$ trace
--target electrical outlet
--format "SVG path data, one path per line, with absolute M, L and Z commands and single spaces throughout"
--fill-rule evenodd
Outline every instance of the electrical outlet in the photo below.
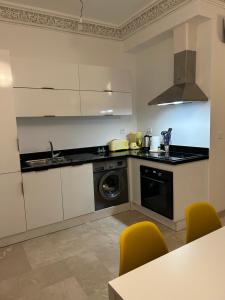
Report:
M 152 128 L 147 128 L 147 132 L 150 134 L 152 134 Z
M 120 134 L 126 134 L 126 129 L 120 129 Z

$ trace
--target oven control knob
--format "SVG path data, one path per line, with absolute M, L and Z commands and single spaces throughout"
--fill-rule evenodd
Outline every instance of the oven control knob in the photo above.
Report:
M 160 173 L 159 171 L 158 176 L 161 177 L 162 175 L 161 171 Z

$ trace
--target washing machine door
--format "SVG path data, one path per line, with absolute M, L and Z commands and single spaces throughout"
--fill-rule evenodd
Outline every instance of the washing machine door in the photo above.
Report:
M 111 201 L 116 199 L 120 196 L 122 188 L 123 180 L 123 179 L 121 176 L 121 174 L 115 171 L 110 171 L 112 172 L 108 172 L 103 176 L 102 177 L 99 184 L 99 191 L 103 199 L 104 198 L 105 200 L 109 200 Z

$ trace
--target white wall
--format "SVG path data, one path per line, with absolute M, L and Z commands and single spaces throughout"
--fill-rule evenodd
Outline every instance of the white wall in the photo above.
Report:
M 68 149 L 86 147 L 106 145 L 105 144 L 110 140 L 114 138 L 125 138 L 128 130 L 136 130 L 136 125 L 132 117 L 129 116 L 125 117 L 85 117 L 73 118 L 69 117 L 47 118 L 22 118 L 17 120 L 18 126 L 18 132 L 20 140 L 20 152 L 25 153 L 43 151 L 48 151 L 49 147 L 48 140 L 52 141 L 55 149 Z M 125 133 L 120 133 L 121 129 L 125 129 Z
M 160 135 L 161 131 L 173 127 L 172 138 L 172 144 L 178 145 L 191 146 L 209 147 L 210 141 L 210 103 L 197 103 L 173 106 L 166 106 L 162 107 L 154 106 L 148 106 L 147 103 L 156 96 L 170 87 L 173 83 L 173 39 L 172 35 L 168 35 L 165 39 L 140 52 L 136 55 L 137 79 L 137 109 L 138 129 L 144 131 L 150 128 L 153 130 L 153 135 Z M 209 24 L 205 22 L 198 26 L 197 51 L 197 82 L 206 94 L 210 96 L 210 63 L 204 63 L 210 59 L 210 39 L 206 39 Z
M 46 60 L 57 60 L 67 62 L 71 62 L 87 64 L 111 66 L 130 69 L 133 73 L 134 82 L 133 83 L 135 96 L 135 64 L 133 55 L 124 53 L 122 42 L 108 40 L 89 37 L 28 26 L 0 23 L 1 48 L 9 49 L 12 57 L 17 57 L 40 58 Z M 120 134 L 120 129 L 125 129 L 125 134 L 130 131 L 136 129 L 136 121 L 135 116 L 132 117 L 108 118 L 66 118 L 44 119 L 22 119 L 18 120 L 18 132 L 20 143 L 20 148 L 22 153 L 48 150 L 48 139 L 52 139 L 57 148 L 69 148 L 100 145 L 105 144 L 113 138 L 124 137 L 124 134 Z
M 157 107 L 152 107 L 150 111 L 148 116 L 150 121 L 143 124 L 142 128 L 152 128 L 153 135 L 160 135 L 161 131 L 167 129 L 171 127 L 173 128 L 172 135 L 171 143 L 175 145 L 192 146 L 209 147 L 210 141 L 209 131 L 210 110 L 209 103 L 198 103 L 194 104 L 186 104 L 174 106 L 164 107 L 163 108 Z M 141 126 L 139 124 L 139 129 Z

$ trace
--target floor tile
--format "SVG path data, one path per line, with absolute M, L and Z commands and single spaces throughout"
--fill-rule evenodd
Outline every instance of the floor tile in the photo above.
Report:
M 26 296 L 18 299 L 21 300 L 86 300 L 88 299 L 86 295 L 80 286 L 75 278 L 70 278 L 55 284 L 47 287 L 43 289 L 31 296 Z
M 78 256 L 72 257 L 66 260 L 66 263 L 70 269 L 72 273 L 84 290 L 86 294 L 90 296 L 100 292 L 107 287 L 108 282 L 114 278 L 113 274 L 109 272 L 109 271 L 95 255 L 87 251 L 86 253 L 84 252 Z
M 0 249 L 0 281 L 15 276 L 19 274 L 22 274 L 31 270 L 31 267 L 28 260 L 25 252 L 23 246 L 20 244 Z
M 51 235 L 47 235 L 42 237 L 41 237 L 24 242 L 23 245 L 25 251 L 30 264 L 33 269 L 48 265 L 50 264 L 61 260 L 60 256 L 58 252 L 54 246 L 51 240 Z
M 67 268 L 65 263 L 63 261 L 51 264 L 47 266 L 36 269 L 16 276 L 6 280 L 0 281 L 0 300 L 14 299 L 18 297 L 27 297 L 32 296 L 40 290 L 50 285 L 57 283 L 66 279 L 72 276 L 69 268 Z

